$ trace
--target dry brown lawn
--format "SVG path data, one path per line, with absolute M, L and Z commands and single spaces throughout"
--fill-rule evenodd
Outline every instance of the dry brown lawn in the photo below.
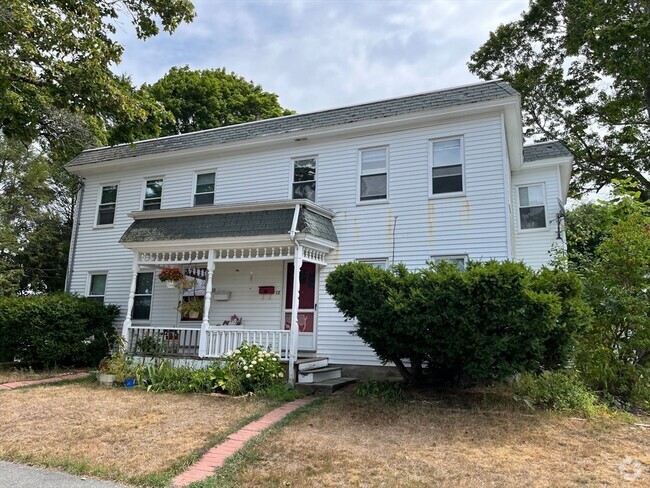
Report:
M 309 487 L 379 487 L 554 487 L 650 486 L 650 429 L 612 420 L 578 420 L 542 412 L 530 415 L 513 412 L 496 412 L 437 408 L 430 403 L 408 403 L 389 406 L 350 396 L 329 398 L 325 403 L 270 436 L 254 449 L 260 461 L 250 463 L 234 482 L 239 487 L 278 486 Z
M 57 370 L 35 371 L 29 369 L 11 368 L 0 368 L 0 384 L 5 383 L 47 378 L 70 372 L 69 370 Z
M 244 418 L 269 410 L 264 402 L 244 398 L 236 399 L 197 395 L 158 394 L 119 388 L 109 389 L 81 384 L 60 385 L 0 392 L 0 458 L 8 459 L 59 460 L 72 460 L 76 465 L 87 463 L 108 473 L 121 473 L 120 477 L 134 477 L 162 471 L 170 467 L 173 463 L 205 445 L 216 435 L 223 434 Z

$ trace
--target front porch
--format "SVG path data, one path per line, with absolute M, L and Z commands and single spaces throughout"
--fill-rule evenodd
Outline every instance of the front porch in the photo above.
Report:
M 123 335 L 128 353 L 140 356 L 165 356 L 208 359 L 218 359 L 244 342 L 257 343 L 279 355 L 281 359 L 289 362 L 290 382 L 294 384 L 293 366 L 299 351 L 315 352 L 317 328 L 317 295 L 320 268 L 326 266 L 326 256 L 337 244 L 330 212 L 308 201 L 290 201 L 263 204 L 139 212 L 132 214 L 135 221 L 119 241 L 134 252 L 131 284 Z M 168 286 L 160 280 L 159 273 L 165 268 L 176 268 L 192 283 L 191 288 L 184 286 Z M 183 305 L 193 303 L 194 309 L 189 313 Z

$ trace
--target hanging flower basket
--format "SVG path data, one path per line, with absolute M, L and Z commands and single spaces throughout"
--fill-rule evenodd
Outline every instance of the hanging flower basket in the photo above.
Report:
M 170 268 L 163 268 L 158 275 L 159 280 L 164 283 L 169 288 L 188 289 L 195 285 L 196 280 L 189 278 L 185 275 L 182 272 L 179 267 L 172 267 Z

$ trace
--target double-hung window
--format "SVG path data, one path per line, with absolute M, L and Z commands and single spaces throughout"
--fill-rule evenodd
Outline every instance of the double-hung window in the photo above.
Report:
M 292 195 L 292 199 L 308 199 L 315 202 L 316 192 L 316 158 L 304 158 L 302 159 L 295 159 L 293 162 L 293 172 Z
M 531 185 L 518 187 L 519 211 L 520 229 L 524 230 L 529 229 L 545 228 L 547 226 L 546 221 L 544 190 L 544 184 Z
M 381 200 L 387 198 L 388 176 L 388 152 L 386 147 L 380 148 L 365 149 L 360 151 L 360 182 L 359 201 Z
M 98 273 L 96 274 L 91 274 L 90 277 L 87 298 L 102 303 L 104 302 L 106 285 L 107 277 L 107 273 Z
M 147 180 L 145 184 L 145 189 L 143 203 L 142 208 L 144 211 L 151 210 L 157 210 L 161 208 L 161 204 L 163 187 L 163 180 L 164 179 L 160 178 L 155 179 Z
M 97 226 L 106 225 L 112 225 L 114 222 L 118 185 L 108 185 L 101 188 L 101 189 L 97 215 Z
M 194 206 L 199 206 L 214 205 L 215 193 L 215 180 L 216 176 L 214 172 L 206 173 L 197 174 L 196 179 L 196 183 L 194 197 Z
M 432 194 L 435 195 L 451 193 L 461 193 L 464 191 L 463 174 L 463 151 L 462 138 L 457 138 L 433 141 L 431 143 L 432 175 Z
M 149 320 L 150 316 L 152 298 L 153 284 L 153 272 L 143 272 L 138 274 L 136 280 L 136 287 L 132 315 L 132 319 L 137 320 Z

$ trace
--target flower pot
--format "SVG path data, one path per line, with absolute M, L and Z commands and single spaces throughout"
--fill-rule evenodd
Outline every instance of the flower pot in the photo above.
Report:
M 99 373 L 98 378 L 100 385 L 108 387 L 112 387 L 114 382 L 115 382 L 116 375 L 115 374 L 111 374 Z
M 172 281 L 165 281 L 164 283 L 167 288 L 172 289 L 176 287 L 176 282 Z
M 133 388 L 135 385 L 135 379 L 133 378 L 127 378 L 129 379 L 125 379 L 124 384 L 125 387 L 128 388 Z

